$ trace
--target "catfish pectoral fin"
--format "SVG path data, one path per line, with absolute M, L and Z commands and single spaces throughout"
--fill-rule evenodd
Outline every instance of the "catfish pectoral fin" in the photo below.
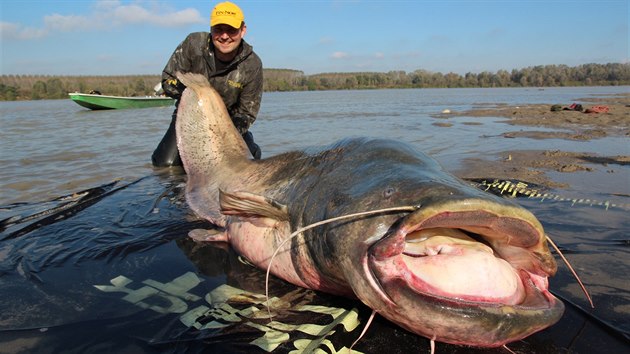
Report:
M 288 221 L 288 207 L 270 198 L 252 193 L 240 191 L 232 192 L 226 192 L 220 189 L 219 194 L 221 213 L 226 215 L 256 216 L 269 218 L 281 221 Z

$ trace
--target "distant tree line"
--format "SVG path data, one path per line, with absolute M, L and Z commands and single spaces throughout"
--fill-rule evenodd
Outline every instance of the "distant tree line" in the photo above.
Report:
M 160 75 L 114 76 L 61 76 L 27 75 L 1 75 L 0 80 L 0 100 L 31 100 L 68 98 L 68 93 L 75 92 L 88 93 L 93 90 L 109 95 L 124 96 L 145 96 L 154 94 L 154 86 L 160 82 Z
M 630 63 L 610 63 L 608 64 L 587 64 L 574 67 L 563 65 L 552 65 L 529 67 L 521 69 L 514 69 L 510 72 L 501 69 L 495 73 L 485 71 L 480 73 L 467 73 L 463 76 L 452 72 L 446 74 L 424 70 L 418 70 L 408 73 L 401 71 L 391 71 L 386 73 L 374 72 L 334 73 L 326 73 L 311 75 L 304 75 L 301 71 L 278 69 L 265 69 L 264 74 L 264 91 L 328 90 L 365 89 L 398 88 L 471 88 L 504 87 L 544 87 L 567 86 L 595 86 L 630 85 Z
M 563 65 L 551 65 L 528 67 L 511 71 L 501 70 L 495 72 L 467 73 L 463 76 L 452 72 L 446 74 L 424 70 L 417 70 L 409 73 L 402 71 L 376 72 L 328 73 L 305 75 L 302 71 L 287 69 L 264 69 L 264 91 L 295 91 L 406 88 L 457 88 L 522 87 L 593 86 L 630 85 L 630 63 L 609 63 L 607 64 L 587 64 L 574 67 Z M 144 96 L 154 94 L 154 86 L 160 82 L 160 75 L 104 76 L 54 76 L 32 75 L 1 75 L 0 80 L 0 100 L 31 100 L 68 98 L 67 93 L 72 92 L 89 93 L 92 89 L 108 95 L 123 96 Z

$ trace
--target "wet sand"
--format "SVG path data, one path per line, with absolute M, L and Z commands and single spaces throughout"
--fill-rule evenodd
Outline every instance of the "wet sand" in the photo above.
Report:
M 445 119 L 434 124 L 449 127 L 448 117 L 498 118 L 505 118 L 504 122 L 514 126 L 515 130 L 501 134 L 505 138 L 558 139 L 581 141 L 611 137 L 630 137 L 630 93 L 606 97 L 585 98 L 574 102 L 540 104 L 520 106 L 496 105 L 481 105 L 468 111 L 441 113 L 432 117 Z M 615 169 L 611 167 L 630 166 L 630 155 L 626 154 L 611 156 L 602 156 L 594 153 L 547 150 L 524 149 L 508 151 L 491 158 L 471 158 L 464 160 L 463 167 L 453 173 L 463 178 L 485 178 L 489 176 L 500 179 L 516 179 L 555 188 L 568 187 L 567 183 L 560 178 L 551 179 L 550 172 L 570 173 L 575 172 L 589 172 L 594 170 L 593 165 L 598 165 L 615 180 L 626 185 L 624 189 L 629 190 L 627 176 L 613 176 Z M 587 113 L 570 110 L 551 111 L 551 107 L 556 104 L 568 107 L 573 103 L 581 104 L 585 110 L 594 106 L 608 106 L 608 113 Z

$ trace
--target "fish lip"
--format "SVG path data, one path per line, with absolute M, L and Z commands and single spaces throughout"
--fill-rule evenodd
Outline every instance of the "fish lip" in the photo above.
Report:
M 404 255 L 405 244 L 407 235 L 426 228 L 443 227 L 451 228 L 459 226 L 463 228 L 481 228 L 478 226 L 461 225 L 442 221 L 441 216 L 447 214 L 446 218 L 453 218 L 467 220 L 480 215 L 495 221 L 505 217 L 504 223 L 515 222 L 525 230 L 526 236 L 524 240 L 515 240 L 508 235 L 507 243 L 514 242 L 519 247 L 533 255 L 531 269 L 525 269 L 515 266 L 515 270 L 521 282 L 522 291 L 526 297 L 519 303 L 509 305 L 518 308 L 549 308 L 558 300 L 549 292 L 547 278 L 555 274 L 556 268 L 555 260 L 551 257 L 546 244 L 544 231 L 536 218 L 523 208 L 502 205 L 481 200 L 468 200 L 448 203 L 417 211 L 402 217 L 390 231 L 383 238 L 371 245 L 368 251 L 368 262 L 367 267 L 374 284 L 378 286 L 377 291 L 388 305 L 395 305 L 394 296 L 388 293 L 386 283 L 387 279 L 379 270 L 379 266 L 385 260 L 392 260 Z M 410 287 L 420 295 L 430 297 L 444 301 L 481 307 L 490 307 L 505 306 L 498 298 L 493 301 L 478 301 L 468 298 L 458 298 L 436 294 Z M 539 248 L 541 241 L 549 256 L 549 260 L 539 256 Z M 501 228 L 489 229 L 495 232 L 501 233 Z M 508 232 L 514 232 L 507 226 Z M 420 282 L 419 278 L 413 281 Z M 414 277 L 413 271 L 409 273 Z
M 548 277 L 555 273 L 555 262 L 547 246 L 544 231 L 536 218 L 523 208 L 486 201 L 468 200 L 447 203 L 421 209 L 398 219 L 385 235 L 368 248 L 366 267 L 381 303 L 371 306 L 385 318 L 412 332 L 437 341 L 460 345 L 480 347 L 497 347 L 524 338 L 557 322 L 564 312 L 564 304 L 548 291 Z M 522 297 L 513 303 L 504 303 L 498 298 L 492 300 L 468 298 L 432 293 L 413 286 L 407 278 L 398 276 L 390 277 L 398 265 L 407 265 L 403 259 L 407 235 L 420 230 L 424 227 L 463 227 L 467 222 L 472 230 L 479 231 L 485 223 L 495 226 L 487 229 L 496 231 L 495 240 L 486 241 L 488 245 L 495 243 L 508 249 L 508 256 L 515 252 L 517 261 L 525 254 L 526 261 L 512 266 L 516 269 Z M 501 231 L 514 233 L 501 240 Z M 453 218 L 457 222 L 448 222 L 448 217 Z M 478 215 L 482 221 L 475 224 Z M 518 241 L 514 237 L 524 237 Z M 514 221 L 516 226 L 509 226 Z

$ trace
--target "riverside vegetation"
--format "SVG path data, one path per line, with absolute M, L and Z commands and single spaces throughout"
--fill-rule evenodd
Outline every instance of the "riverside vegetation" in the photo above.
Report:
M 281 91 L 346 90 L 355 89 L 412 88 L 462 88 L 592 86 L 630 85 L 630 63 L 609 63 L 607 64 L 587 64 L 571 67 L 564 65 L 546 65 L 514 69 L 510 72 L 503 70 L 495 72 L 467 73 L 463 76 L 452 72 L 446 74 L 419 69 L 408 73 L 404 71 L 374 72 L 328 73 L 305 75 L 302 71 L 289 69 L 264 69 L 264 92 Z M 154 94 L 153 87 L 161 81 L 159 75 L 84 76 L 23 75 L 1 75 L 0 80 L 0 101 L 52 99 L 68 98 L 67 93 L 72 92 L 87 93 L 94 89 L 106 95 L 125 96 L 144 96 Z

